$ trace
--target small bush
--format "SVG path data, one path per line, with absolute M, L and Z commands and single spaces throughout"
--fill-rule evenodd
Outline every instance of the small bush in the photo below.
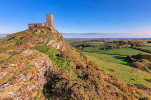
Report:
M 104 58 L 100 56 L 100 58 L 98 59 L 103 60 Z
M 148 71 L 149 69 L 148 68 L 144 63 L 140 62 L 133 62 L 131 65 L 135 68 L 136 68 L 140 69 L 144 71 Z
M 146 81 L 151 82 L 151 79 L 145 79 Z

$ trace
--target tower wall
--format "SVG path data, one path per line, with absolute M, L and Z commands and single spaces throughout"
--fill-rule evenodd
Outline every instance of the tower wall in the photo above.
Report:
M 54 24 L 53 15 L 51 14 L 46 14 L 46 23 L 49 28 L 54 28 Z

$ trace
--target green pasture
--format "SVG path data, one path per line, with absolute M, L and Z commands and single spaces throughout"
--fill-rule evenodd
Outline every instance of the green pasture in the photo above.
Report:
M 89 44 L 94 45 L 104 45 L 106 43 L 104 42 L 88 42 Z
M 88 60 L 92 61 L 99 65 L 101 69 L 102 68 L 107 74 L 109 74 L 113 75 L 117 77 L 128 84 L 134 85 L 141 84 L 142 84 L 150 88 L 151 88 L 151 83 L 145 80 L 147 79 L 151 79 L 151 74 L 148 73 L 144 71 L 138 70 L 140 69 L 133 68 L 129 66 L 116 63 L 110 62 L 103 60 L 98 59 L 96 56 L 97 55 L 90 54 L 88 58 Z M 86 52 L 85 54 L 87 55 Z
M 83 52 L 84 54 L 95 57 L 95 58 L 99 59 L 104 58 L 101 60 L 103 60 L 107 61 L 121 64 L 125 65 L 129 65 L 128 61 L 126 60 L 126 56 L 112 55 L 105 54 L 91 53 L 87 52 Z
M 104 48 L 107 49 L 107 47 L 103 46 L 99 46 L 97 47 L 89 47 L 85 50 L 81 50 L 84 51 L 91 52 L 95 52 L 93 51 L 97 49 L 100 50 L 104 50 Z
M 119 49 L 109 50 L 103 50 L 98 52 L 101 53 L 109 54 L 122 55 L 128 55 L 128 56 L 132 55 L 136 55 L 140 53 L 146 53 L 146 52 L 134 49 L 130 48 L 123 48 Z

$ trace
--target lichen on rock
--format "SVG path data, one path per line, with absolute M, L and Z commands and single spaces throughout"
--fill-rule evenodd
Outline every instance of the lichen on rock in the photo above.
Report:
M 28 99 L 32 98 L 31 95 L 34 92 L 38 92 L 34 90 L 37 90 L 42 96 L 42 92 L 43 86 L 46 82 L 45 76 L 46 74 L 46 72 L 51 71 L 52 63 L 48 56 L 44 54 L 39 52 L 40 51 L 29 49 L 27 49 L 14 56 L 8 60 L 4 62 L 2 63 L 4 64 L 0 64 L 0 73 L 1 77 L 0 84 L 0 98 L 3 99 L 11 99 L 15 100 L 20 99 Z M 7 67 L 7 68 L 2 70 L 3 65 L 4 66 L 6 66 L 11 62 L 13 62 L 13 70 L 11 67 Z M 18 66 L 22 66 L 21 68 Z M 11 65 L 12 67 L 12 64 Z

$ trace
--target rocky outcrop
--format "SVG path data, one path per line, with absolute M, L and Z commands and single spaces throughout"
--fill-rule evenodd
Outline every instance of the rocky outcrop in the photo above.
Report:
M 7 99 L 20 100 L 24 100 L 22 99 L 28 100 L 37 96 L 38 95 L 42 95 L 42 93 L 43 85 L 46 83 L 45 76 L 49 70 L 50 71 L 51 71 L 52 65 L 52 63 L 48 56 L 35 50 L 27 49 L 7 60 L 2 63 L 4 64 L 0 64 L 0 99 Z

